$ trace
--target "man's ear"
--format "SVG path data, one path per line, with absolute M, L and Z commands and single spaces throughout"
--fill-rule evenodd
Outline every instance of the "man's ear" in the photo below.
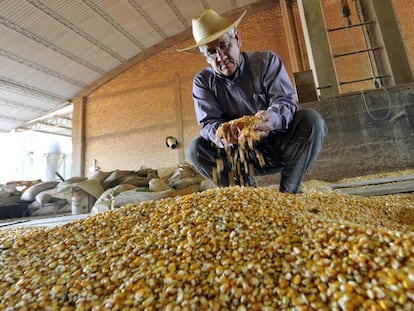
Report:
M 241 46 L 241 39 L 240 34 L 237 29 L 235 29 L 234 36 L 235 40 L 236 38 L 237 45 L 240 49 Z

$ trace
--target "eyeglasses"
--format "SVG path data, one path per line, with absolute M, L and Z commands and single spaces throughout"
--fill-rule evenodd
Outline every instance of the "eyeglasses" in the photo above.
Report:
M 219 46 L 214 49 L 215 48 L 207 48 L 207 49 L 204 54 L 207 60 L 210 61 L 215 61 L 217 58 L 219 54 L 219 50 L 220 51 L 224 53 L 228 52 L 232 45 L 232 39 L 235 37 L 230 36 L 229 39 L 224 41 L 224 40 L 219 43 Z

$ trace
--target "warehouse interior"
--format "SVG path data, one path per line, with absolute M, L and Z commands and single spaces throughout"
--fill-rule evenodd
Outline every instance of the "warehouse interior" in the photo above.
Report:
M 203 2 L 173 4 L 161 2 L 166 8 L 160 12 L 149 14 L 155 5 L 150 2 L 103 2 L 99 5 L 91 1 L 75 3 L 29 1 L 18 2 L 2 1 L 3 46 L 1 56 L 1 131 L 33 129 L 73 137 L 72 176 L 88 176 L 90 167 L 95 163 L 103 170 L 136 169 L 142 166 L 157 168 L 176 165 L 186 160 L 185 149 L 191 139 L 198 134 L 199 128 L 195 120 L 191 95 L 192 76 L 205 67 L 205 61 L 196 55 L 175 51 L 191 41 L 191 18 L 207 7 L 217 8 L 229 16 L 234 16 L 246 9 L 248 13 L 241 29 L 244 50 L 273 50 L 280 55 L 298 92 L 299 103 L 304 106 L 310 105 L 320 110 L 329 123 L 330 135 L 320 161 L 321 169 L 314 169 L 314 177 L 330 180 L 387 170 L 411 168 L 410 155 L 412 151 L 412 99 L 411 95 L 413 47 L 410 6 L 402 1 L 388 1 L 372 8 L 365 2 L 348 1 L 349 17 L 344 17 L 341 1 L 299 1 L 236 1 L 224 4 Z M 181 145 L 175 150 L 166 150 L 164 141 L 167 136 L 175 136 Z M 343 156 L 351 149 L 360 156 L 358 162 Z M 369 24 L 370 14 L 376 14 L 377 25 Z M 63 107 L 67 107 L 58 114 L 43 118 Z M 141 25 L 135 26 L 139 20 L 149 31 L 141 31 Z M 354 129 L 352 133 L 343 130 L 350 127 Z M 362 4 L 367 10 L 362 17 Z M 350 125 L 344 121 L 348 118 L 353 121 Z M 391 152 L 394 161 L 387 161 Z M 105 152 L 105 148 L 111 148 L 111 153 Z M 331 146 L 331 141 L 341 142 Z M 352 105 L 352 111 L 344 111 Z
M 49 134 L 71 140 L 70 155 L 58 150 L 47 152 L 47 178 L 12 180 L 0 191 L 0 261 L 0 309 L 113 310 L 355 310 L 414 309 L 414 58 L 414 2 L 402 0 L 209 0 L 73 0 L 3 0 L 0 4 L 0 132 L 32 132 Z M 299 109 L 313 108 L 324 117 L 329 131 L 318 159 L 306 176 L 303 194 L 294 196 L 277 192 L 280 174 L 257 176 L 258 187 L 232 187 L 220 189 L 202 177 L 187 160 L 186 148 L 201 131 L 195 116 L 192 90 L 193 76 L 208 65 L 200 53 L 176 51 L 193 43 L 191 21 L 208 7 L 233 20 L 247 11 L 239 27 L 244 51 L 271 50 L 281 57 L 296 91 Z

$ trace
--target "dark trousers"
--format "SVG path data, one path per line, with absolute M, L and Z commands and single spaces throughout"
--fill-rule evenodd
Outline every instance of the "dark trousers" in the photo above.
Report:
M 287 130 L 272 131 L 266 139 L 262 140 L 255 145 L 256 150 L 261 152 L 265 160 L 265 164 L 262 168 L 257 160 L 253 162 L 255 175 L 265 175 L 281 172 L 280 187 L 280 192 L 296 193 L 300 192 L 301 183 L 306 172 L 310 169 L 317 158 L 322 147 L 324 137 L 327 133 L 326 123 L 319 113 L 311 109 L 304 109 L 296 112 L 292 121 Z M 225 157 L 225 151 L 201 137 L 197 137 L 192 141 L 188 147 L 187 152 L 188 159 L 205 178 L 213 180 L 212 172 L 214 167 L 216 167 L 216 159 Z M 229 162 L 224 160 L 224 169 L 218 177 L 219 185 L 223 187 L 229 185 L 228 173 L 231 168 Z

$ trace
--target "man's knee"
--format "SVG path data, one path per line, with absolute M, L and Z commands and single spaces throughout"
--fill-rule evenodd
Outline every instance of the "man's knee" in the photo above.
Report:
M 199 148 L 200 142 L 199 143 L 201 137 L 197 137 L 193 139 L 188 146 L 186 151 L 189 162 L 194 163 L 198 162 L 197 160 L 199 152 L 198 153 Z
M 312 109 L 304 109 L 297 112 L 298 117 L 300 118 L 299 123 L 300 121 L 301 126 L 305 126 L 310 129 L 312 129 L 314 133 L 318 135 L 325 136 L 327 132 L 326 122 L 325 121 L 321 115 L 316 111 Z
M 194 164 L 198 163 L 202 159 L 209 159 L 214 158 L 214 153 L 215 155 L 216 150 L 210 142 L 203 138 L 204 137 L 199 136 L 199 137 L 194 138 L 190 143 L 187 148 L 187 156 L 190 162 Z

